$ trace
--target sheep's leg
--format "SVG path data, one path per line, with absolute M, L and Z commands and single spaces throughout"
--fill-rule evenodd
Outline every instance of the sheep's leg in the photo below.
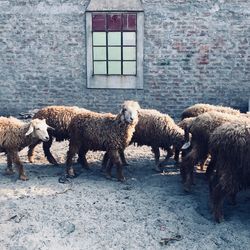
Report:
M 105 167 L 107 168 L 105 168 L 106 170 L 106 178 L 111 179 L 112 177 L 112 173 L 111 175 L 113 164 L 112 160 L 108 157 L 110 156 L 107 156 L 107 163 Z
M 172 150 L 169 146 L 166 150 L 167 152 L 167 154 L 164 160 L 160 163 L 159 164 L 158 168 L 159 167 L 160 168 L 165 166 L 165 164 L 166 166 L 169 160 L 173 155 L 173 148 Z
M 213 212 L 215 220 L 219 223 L 223 221 L 224 219 L 223 210 L 222 212 L 223 204 L 226 193 L 223 189 L 220 183 L 219 184 L 218 183 L 214 189 L 213 188 L 212 198 Z
M 28 180 L 28 178 L 25 173 L 24 170 L 22 162 L 21 162 L 17 151 L 13 151 L 15 152 L 10 153 L 10 156 L 15 164 L 18 168 L 19 174 L 19 179 L 23 180 L 24 181 Z
M 205 167 L 206 163 L 208 156 L 206 156 L 208 155 L 204 156 L 200 162 L 199 167 L 200 165 L 200 170 L 203 171 L 204 169 L 204 165 Z
M 119 150 L 120 159 L 121 159 L 123 166 L 128 166 L 129 165 L 126 160 L 124 152 L 124 150 Z
M 51 135 L 48 142 L 43 142 L 43 147 L 44 153 L 47 159 L 50 163 L 54 165 L 58 165 L 57 161 L 55 159 L 51 153 L 50 150 L 50 148 L 52 144 L 53 140 L 52 136 Z
M 231 193 L 231 195 L 230 193 L 228 197 L 229 201 L 229 204 L 233 206 L 235 206 L 237 204 L 236 199 L 236 194 L 238 193 Z
M 101 171 L 105 171 L 107 167 L 107 164 L 109 160 L 109 156 L 107 152 L 106 152 L 103 157 Z
M 159 167 L 159 161 L 160 155 L 160 151 L 158 147 L 152 147 L 152 152 L 154 153 L 155 159 L 155 169 L 157 172 L 161 172 L 161 169 Z
M 178 164 L 179 160 L 180 150 L 176 148 L 175 149 L 175 153 L 174 158 L 175 162 L 177 162 Z
M 38 141 L 35 143 L 30 145 L 28 151 L 28 159 L 30 163 L 33 163 L 34 161 L 34 151 L 35 147 L 42 141 Z
M 89 170 L 89 168 L 90 170 L 89 165 L 86 158 L 87 150 L 86 150 L 81 147 L 78 153 L 78 161 L 82 166 L 84 168 Z
M 190 192 L 191 190 L 191 186 L 193 183 L 193 173 L 194 167 L 198 160 L 198 154 L 196 149 L 192 149 L 190 153 L 189 153 L 182 159 L 182 163 L 180 164 L 181 174 L 182 180 L 184 184 L 184 189 L 186 192 Z
M 12 167 L 12 158 L 10 153 L 7 153 L 7 167 L 5 171 L 6 176 L 7 175 L 11 175 L 15 173 Z
M 78 145 L 73 144 L 71 140 L 69 144 L 69 149 L 67 153 L 66 168 L 66 172 L 70 177 L 74 177 L 75 176 L 73 166 L 72 167 L 73 162 L 73 158 L 75 155 L 75 154 L 79 152 L 79 147 L 76 146 Z
M 112 150 L 111 152 L 110 150 L 109 156 L 110 154 L 110 159 L 111 163 L 109 164 L 113 164 L 116 165 L 117 171 L 117 177 L 119 181 L 124 181 L 125 179 L 124 175 L 123 174 L 122 164 L 119 154 L 120 153 L 116 150 Z M 109 169 L 107 171 L 108 174 L 109 173 L 111 172 L 108 172 Z M 110 168 L 111 167 L 107 167 L 109 168 Z
M 211 159 L 207 167 L 206 171 L 206 175 L 207 179 L 211 179 L 210 178 L 212 175 L 214 171 L 215 167 L 216 159 L 214 155 L 212 158 L 211 156 Z

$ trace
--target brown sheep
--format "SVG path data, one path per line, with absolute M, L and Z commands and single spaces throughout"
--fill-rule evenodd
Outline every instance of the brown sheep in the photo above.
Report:
M 157 171 L 161 171 L 159 167 L 167 163 L 168 159 L 174 154 L 171 148 L 172 144 L 176 150 L 180 150 L 184 142 L 184 132 L 174 121 L 169 115 L 161 113 L 155 110 L 141 109 L 139 112 L 139 120 L 135 130 L 135 132 L 132 138 L 132 142 L 140 146 L 145 145 L 152 147 L 152 151 L 155 156 L 155 167 Z M 159 147 L 167 151 L 167 155 L 164 161 L 159 164 L 159 160 L 160 154 Z M 175 160 L 178 161 L 178 158 L 176 154 Z
M 53 156 L 50 151 L 50 148 L 52 144 L 54 138 L 58 141 L 68 140 L 69 138 L 69 133 L 68 128 L 72 118 L 77 114 L 81 113 L 82 112 L 90 112 L 87 110 L 82 108 L 65 106 L 49 106 L 43 108 L 36 112 L 34 116 L 33 115 L 33 119 L 39 118 L 40 119 L 46 119 L 47 124 L 50 126 L 54 128 L 54 130 L 49 131 L 49 135 L 50 135 L 49 141 L 45 142 L 43 142 L 43 147 L 44 153 L 46 157 L 50 163 L 56 165 L 58 164 L 54 157 Z M 34 149 L 40 142 L 41 141 L 37 141 L 37 142 L 29 146 L 28 154 L 28 158 L 31 163 L 34 161 Z
M 200 162 L 205 162 L 208 156 L 208 147 L 209 137 L 214 130 L 219 126 L 226 122 L 235 121 L 239 116 L 213 111 L 212 112 L 208 112 L 200 115 L 193 120 L 190 125 L 185 132 L 188 133 L 189 131 L 192 135 L 191 144 L 191 149 L 189 153 L 182 158 L 182 162 L 180 163 L 180 167 L 182 179 L 184 183 L 184 190 L 188 192 L 190 191 L 193 180 L 193 174 L 194 166 Z M 208 167 L 207 172 L 208 177 L 214 169 Z M 212 163 L 209 165 L 212 166 Z
M 111 172 L 112 164 L 117 165 L 117 174 L 118 180 L 123 181 L 124 179 L 121 160 L 119 155 L 119 151 L 124 150 L 129 144 L 133 135 L 138 119 L 138 111 L 140 108 L 138 103 L 134 101 L 125 101 L 119 114 L 117 115 L 94 113 L 96 112 L 83 113 L 76 115 L 72 120 L 69 127 L 70 135 L 70 140 L 69 149 L 67 155 L 66 168 L 68 176 L 74 176 L 74 171 L 72 165 L 72 159 L 74 155 L 80 151 L 81 153 L 81 164 L 85 167 L 89 167 L 86 158 L 86 153 L 90 150 L 97 150 L 106 151 L 110 163 L 106 170 L 107 177 L 111 178 Z
M 229 196 L 234 200 L 237 192 L 249 186 L 250 182 L 250 119 L 238 119 L 240 120 L 224 124 L 215 129 L 210 138 L 209 146 L 212 159 L 214 159 L 214 165 L 215 171 L 210 180 L 210 199 L 215 219 L 217 222 L 221 222 L 224 218 L 222 209 L 225 196 Z
M 179 157 L 179 152 L 184 142 L 184 132 L 181 128 L 176 125 L 174 121 L 169 115 L 163 114 L 156 110 L 152 109 L 139 109 L 138 122 L 136 126 L 135 131 L 132 138 L 131 143 L 135 143 L 139 146 L 146 145 L 151 147 L 155 157 L 155 171 L 161 171 L 160 167 L 166 164 L 169 159 L 173 154 L 173 150 L 171 148 L 172 144 L 178 153 L 176 155 L 175 160 L 178 161 Z M 159 147 L 167 151 L 167 155 L 164 161 L 159 164 L 160 152 Z M 108 160 L 107 154 L 105 154 L 102 165 L 104 170 Z M 122 160 L 124 165 L 128 165 L 125 160 L 124 152 L 120 152 L 120 156 Z
M 218 106 L 214 105 L 206 104 L 196 104 L 194 105 L 189 107 L 184 110 L 181 116 L 181 118 L 182 120 L 189 117 L 196 117 L 201 114 L 206 112 L 215 111 L 230 114 L 235 115 L 239 115 L 241 111 L 233 109 L 229 107 Z
M 7 165 L 6 174 L 13 174 L 14 172 L 12 165 L 13 161 L 17 166 L 19 171 L 19 178 L 22 180 L 29 180 L 25 173 L 24 169 L 19 157 L 18 152 L 27 146 L 40 140 L 44 141 L 44 142 L 49 140 L 49 135 L 47 129 L 52 127 L 47 125 L 45 119 L 41 120 L 39 119 L 35 119 L 28 123 L 25 123 L 17 119 L 13 118 L 0 117 L 0 152 L 5 152 L 7 155 Z

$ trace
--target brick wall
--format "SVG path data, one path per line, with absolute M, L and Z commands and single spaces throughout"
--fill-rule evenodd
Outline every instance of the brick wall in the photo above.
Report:
M 19 112 L 54 104 L 77 105 L 98 111 L 107 111 L 118 112 L 119 104 L 125 99 L 135 99 L 139 101 L 142 107 L 156 108 L 177 118 L 185 107 L 198 102 L 204 102 L 231 106 L 243 109 L 247 109 L 250 92 L 250 2 L 246 0 L 233 0 L 229 1 L 219 0 L 143 0 L 145 16 L 144 90 L 116 90 L 86 89 L 85 34 L 85 11 L 88 1 L 84 0 L 45 0 L 9 0 L 0 2 L 0 114 L 15 114 Z

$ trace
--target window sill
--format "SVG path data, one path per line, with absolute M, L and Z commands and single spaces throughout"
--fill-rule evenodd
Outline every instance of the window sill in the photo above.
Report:
M 100 75 L 97 75 L 89 77 L 87 85 L 87 88 L 114 89 L 143 89 L 143 83 L 141 79 L 137 76 L 108 76 Z

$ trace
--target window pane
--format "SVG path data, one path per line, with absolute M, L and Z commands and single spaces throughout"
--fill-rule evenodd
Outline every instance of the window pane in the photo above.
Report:
M 94 56 L 94 60 L 106 60 L 106 47 L 95 47 L 93 48 Z
M 107 74 L 106 69 L 106 62 L 94 62 L 94 74 Z
M 136 51 L 135 47 L 123 47 L 123 60 L 135 60 L 136 58 Z
M 123 30 L 131 30 L 135 31 L 136 29 L 136 14 L 124 14 L 123 17 Z
M 136 75 L 136 62 L 134 61 L 132 62 L 123 62 L 123 74 L 126 75 Z
M 106 32 L 93 32 L 93 45 L 102 45 L 106 46 Z
M 108 35 L 108 45 L 121 45 L 121 32 L 109 32 Z
M 95 31 L 105 31 L 106 29 L 106 14 L 93 14 L 92 17 L 92 30 Z
M 109 69 L 109 74 L 121 74 L 121 62 L 119 61 L 114 61 L 116 62 L 109 61 L 108 64 L 108 68 L 109 66 L 108 71 Z
M 108 50 L 108 59 L 111 60 L 121 60 L 121 47 L 109 47 Z
M 123 32 L 123 44 L 126 45 L 136 45 L 136 33 L 134 32 Z
M 121 30 L 122 19 L 121 18 L 121 14 L 108 14 L 107 20 L 108 24 L 108 30 Z

